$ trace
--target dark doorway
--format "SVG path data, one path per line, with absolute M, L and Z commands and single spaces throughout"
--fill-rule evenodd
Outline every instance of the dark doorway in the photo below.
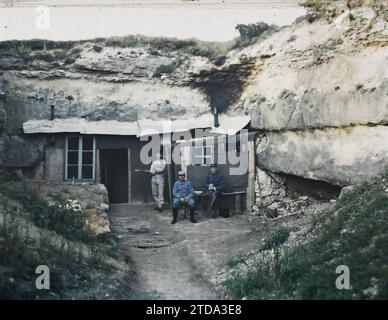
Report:
M 107 187 L 109 198 L 110 203 L 128 203 L 128 149 L 110 149 L 108 150 L 100 150 L 100 156 L 101 182 Z
M 147 142 L 140 142 L 132 146 L 131 151 L 131 202 L 140 203 L 148 203 L 153 201 L 151 186 L 151 174 L 145 171 L 150 169 L 150 164 L 144 165 L 140 158 L 141 148 Z

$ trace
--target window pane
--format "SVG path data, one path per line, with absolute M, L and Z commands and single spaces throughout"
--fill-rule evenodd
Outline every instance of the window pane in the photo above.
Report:
M 197 165 L 203 164 L 202 163 L 202 149 L 201 147 L 197 147 L 193 146 L 192 151 L 192 164 Z
M 78 179 L 78 166 L 68 166 L 68 177 L 66 178 L 71 179 Z
M 194 152 L 196 157 L 202 157 L 203 153 L 203 147 L 201 146 L 198 146 L 194 147 Z
M 92 165 L 93 163 L 93 152 L 87 151 L 88 152 L 83 152 L 82 157 L 82 163 L 85 164 Z
M 93 150 L 93 137 L 83 136 L 83 150 Z
M 83 166 L 82 169 L 82 179 L 92 179 L 92 171 L 93 167 L 91 166 Z
M 69 151 L 68 154 L 68 164 L 73 164 L 77 165 L 78 163 L 78 152 L 74 151 Z
M 78 150 L 79 144 L 79 138 L 77 137 L 69 137 L 68 140 L 68 150 Z

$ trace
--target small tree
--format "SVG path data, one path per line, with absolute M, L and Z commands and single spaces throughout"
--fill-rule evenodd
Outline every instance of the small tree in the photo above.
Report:
M 237 24 L 236 28 L 234 29 L 238 30 L 242 39 L 248 39 L 260 36 L 262 33 L 270 29 L 272 27 L 271 26 L 264 22 L 257 22 L 259 23 L 251 24 Z

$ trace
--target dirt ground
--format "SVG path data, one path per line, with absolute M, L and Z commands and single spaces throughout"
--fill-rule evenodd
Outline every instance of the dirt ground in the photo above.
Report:
M 257 246 L 257 241 L 253 240 L 258 236 L 252 229 L 248 220 L 248 215 L 238 215 L 227 218 L 218 217 L 214 220 L 199 213 L 197 217 L 198 223 L 193 225 L 188 218 L 184 219 L 182 210 L 180 211 L 177 225 L 171 225 L 171 210 L 166 210 L 161 213 L 155 211 L 148 205 L 138 205 L 118 204 L 111 205 L 110 216 L 112 231 L 116 233 L 120 239 L 122 245 L 126 247 L 134 261 L 137 271 L 140 291 L 147 293 L 150 297 L 160 299 L 207 299 L 228 298 L 215 290 L 215 279 L 230 258 Z

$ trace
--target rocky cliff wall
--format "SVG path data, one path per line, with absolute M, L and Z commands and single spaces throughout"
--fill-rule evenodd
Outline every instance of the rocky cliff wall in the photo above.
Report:
M 276 172 L 281 172 L 311 179 L 324 181 L 341 186 L 361 183 L 375 176 L 383 170 L 388 169 L 388 126 L 356 126 L 339 129 L 335 128 L 317 129 L 306 131 L 285 131 L 280 133 L 274 132 L 268 133 L 260 137 L 257 153 L 257 165 L 261 168 Z
M 250 115 L 252 119 L 251 125 L 262 133 L 257 140 L 257 165 L 260 169 L 300 176 L 310 179 L 321 180 L 341 186 L 365 181 L 388 166 L 388 151 L 387 147 L 388 131 L 388 21 L 387 6 L 381 6 L 378 10 L 370 7 L 361 7 L 351 11 L 345 10 L 334 16 L 308 19 L 302 18 L 291 26 L 284 28 L 270 37 L 235 54 L 256 58 L 255 74 L 234 108 L 238 112 L 244 112 Z

